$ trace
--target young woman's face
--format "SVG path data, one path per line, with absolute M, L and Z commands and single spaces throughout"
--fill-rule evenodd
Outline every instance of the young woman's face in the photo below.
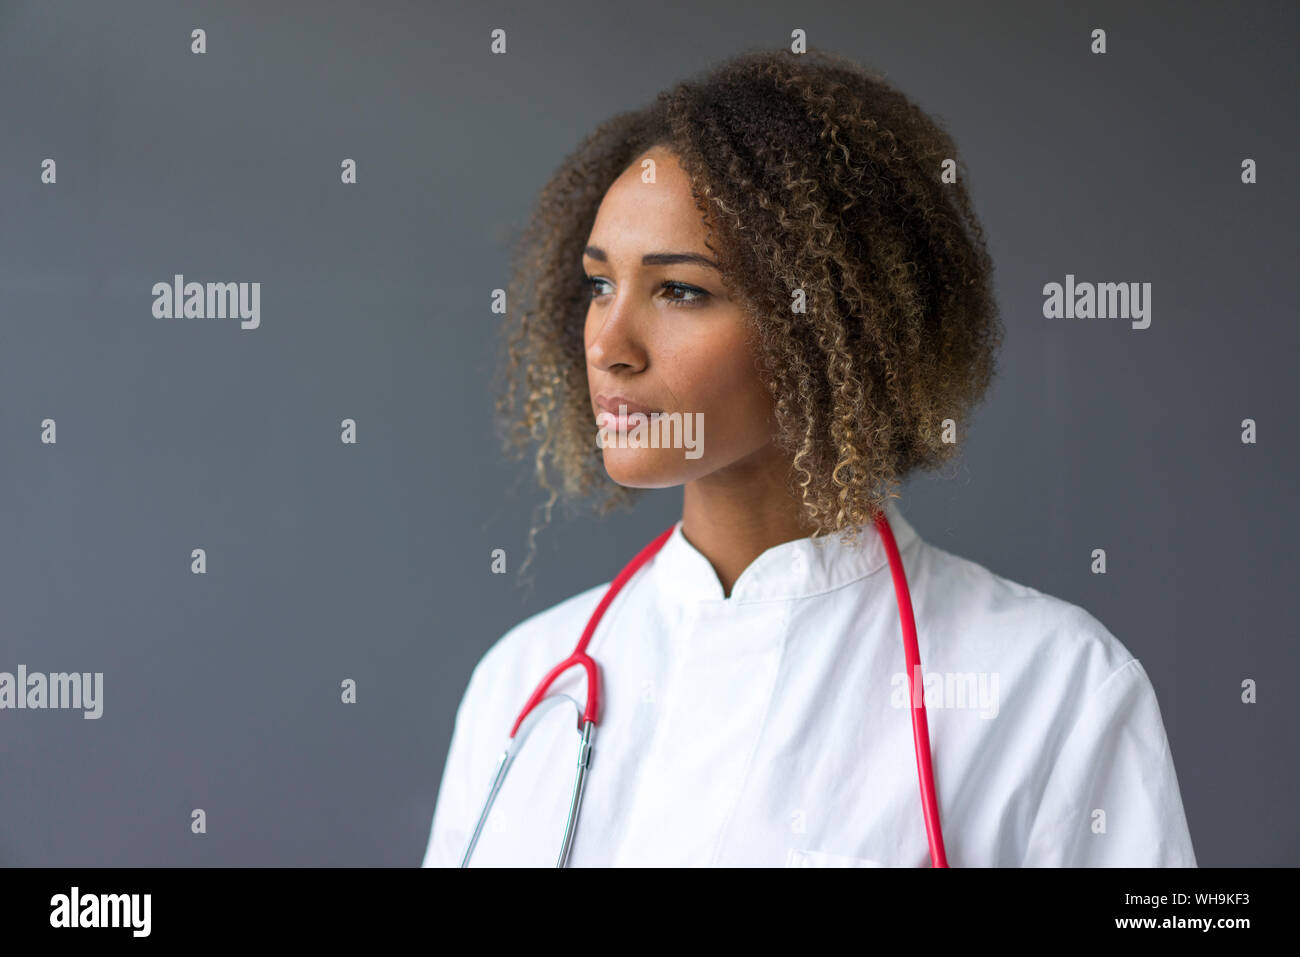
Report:
M 609 188 L 598 211 L 583 259 L 591 295 L 584 330 L 588 382 L 593 416 L 593 442 L 603 430 L 603 461 L 609 476 L 620 485 L 643 488 L 666 488 L 755 463 L 771 443 L 774 425 L 772 397 L 759 378 L 745 314 L 728 296 L 705 242 L 706 228 L 691 196 L 687 177 L 672 153 L 656 147 L 637 159 Z M 634 406 L 665 414 L 678 413 L 678 423 L 650 416 L 638 439 Z M 654 160 L 654 182 L 643 181 L 645 159 Z M 628 407 L 628 420 L 618 421 L 620 397 Z M 628 447 L 634 442 L 678 447 Z

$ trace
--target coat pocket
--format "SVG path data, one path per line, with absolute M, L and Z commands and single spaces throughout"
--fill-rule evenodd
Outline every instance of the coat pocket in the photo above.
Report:
M 883 867 L 887 865 L 872 859 L 845 856 L 821 851 L 790 848 L 787 853 L 785 867 Z

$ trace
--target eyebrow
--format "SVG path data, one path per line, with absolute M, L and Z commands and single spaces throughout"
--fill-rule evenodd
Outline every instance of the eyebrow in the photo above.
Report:
M 719 268 L 716 263 L 704 256 L 697 253 L 682 253 L 661 252 L 645 254 L 642 258 L 642 265 L 657 266 L 683 264 L 693 264 L 715 269 Z M 607 262 L 607 256 L 604 250 L 599 247 L 591 246 L 585 246 L 584 255 L 602 262 Z

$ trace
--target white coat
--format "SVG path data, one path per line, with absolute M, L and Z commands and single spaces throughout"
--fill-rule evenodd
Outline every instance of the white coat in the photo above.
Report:
M 898 612 L 886 553 L 874 525 L 860 527 L 856 551 L 834 536 L 786 542 L 764 551 L 741 575 L 727 598 L 709 561 L 684 538 L 680 522 L 660 552 L 632 578 L 608 609 L 587 650 L 601 667 L 602 709 L 569 866 L 930 866 L 920 801 Z M 1172 758 L 1153 687 L 1143 666 L 1102 624 L 1082 608 L 1023 586 L 921 540 L 891 501 L 886 512 L 904 562 L 916 619 L 937 796 L 950 866 L 1196 866 Z M 538 681 L 571 652 L 608 581 L 527 619 L 499 638 L 475 667 L 459 707 L 423 862 L 427 867 L 459 865 L 510 728 Z M 574 778 L 578 737 L 574 708 L 555 708 L 540 721 L 506 780 L 478 843 L 470 866 L 555 866 Z M 585 702 L 585 673 L 575 666 L 552 686 Z M 628 558 L 646 543 L 629 543 Z

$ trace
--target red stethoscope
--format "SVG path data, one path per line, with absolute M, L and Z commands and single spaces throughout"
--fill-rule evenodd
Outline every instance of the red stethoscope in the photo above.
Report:
M 585 651 L 604 612 L 627 581 L 664 546 L 676 528 L 676 522 L 643 549 L 613 581 L 590 618 L 573 653 L 552 669 L 535 689 L 511 729 L 507 745 L 499 759 L 486 800 L 460 866 L 467 867 L 490 810 L 509 769 L 538 719 L 554 705 L 567 701 L 574 705 L 581 736 L 576 776 L 561 850 L 556 867 L 566 867 L 570 854 L 587 771 L 590 764 L 599 703 L 599 675 L 596 663 Z M 947 867 L 934 784 L 924 699 L 915 686 L 921 669 L 913 610 L 901 558 L 891 529 L 883 512 L 876 513 L 875 524 L 886 550 L 891 569 L 902 629 L 912 717 L 912 727 L 923 814 L 932 864 L 936 867 Z M 546 695 L 554 680 L 574 665 L 581 665 L 587 673 L 585 710 L 568 694 Z

